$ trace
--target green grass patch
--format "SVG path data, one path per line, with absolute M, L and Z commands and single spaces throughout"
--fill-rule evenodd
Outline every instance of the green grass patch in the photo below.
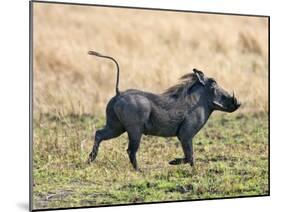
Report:
M 105 124 L 105 119 L 87 115 L 78 116 L 74 115 L 64 117 L 56 117 L 49 115 L 40 115 L 34 120 L 33 161 L 33 189 L 34 209 L 45 208 L 91 206 L 110 204 L 118 204 L 212 198 L 254 195 L 268 195 L 268 114 L 219 114 L 212 116 L 206 125 L 193 140 L 195 160 L 195 167 L 192 168 L 188 165 L 171 166 L 167 162 L 183 155 L 180 143 L 174 138 L 166 138 L 147 136 L 143 136 L 140 148 L 137 157 L 142 172 L 136 172 L 132 169 L 126 151 L 128 145 L 126 133 L 119 137 L 102 143 L 100 147 L 99 155 L 94 163 L 89 166 L 86 162 L 93 144 L 92 137 L 94 130 L 100 128 Z

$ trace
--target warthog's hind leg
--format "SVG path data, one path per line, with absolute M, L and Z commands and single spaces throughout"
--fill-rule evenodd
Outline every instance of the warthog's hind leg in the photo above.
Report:
M 102 140 L 100 136 L 100 130 L 96 131 L 96 133 L 94 139 L 94 143 L 91 153 L 89 154 L 88 163 L 89 163 L 93 162 L 96 158 L 98 151 L 100 143 Z
M 140 171 L 137 164 L 136 154 L 139 147 L 142 133 L 140 129 L 136 127 L 131 127 L 127 129 L 129 140 L 129 142 L 127 152 L 131 163 L 134 169 Z
M 89 155 L 88 163 L 92 162 L 96 159 L 98 152 L 100 143 L 104 140 L 108 140 L 109 139 L 114 138 L 122 134 L 125 131 L 122 129 L 112 129 L 108 127 L 105 127 L 104 129 L 96 131 L 93 148 L 90 154 Z

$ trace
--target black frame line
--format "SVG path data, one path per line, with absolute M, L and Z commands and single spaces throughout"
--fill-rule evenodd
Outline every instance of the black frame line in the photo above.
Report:
M 268 196 L 270 196 L 270 16 L 268 16 Z
M 174 9 L 156 8 L 138 7 L 133 6 L 115 5 L 97 4 L 80 3 L 64 2 L 51 1 L 37 0 L 31 0 L 31 2 L 38 3 L 42 3 L 59 4 L 70 5 L 87 6 L 106 7 L 113 8 L 128 9 L 147 10 L 165 11 L 170 12 L 181 12 L 198 13 L 205 14 L 224 15 L 245 16 L 256 17 L 265 17 L 263 18 L 269 17 L 268 15 L 264 15 L 248 14 L 231 13 L 217 12 L 200 11 L 190 10 L 182 10 Z
M 29 3 L 29 210 L 33 212 L 33 4 L 31 0 Z
M 123 6 L 113 5 L 91 4 L 83 3 L 61 2 L 52 1 L 36 0 L 30 0 L 29 3 L 29 211 L 49 211 L 56 210 L 79 209 L 93 208 L 106 207 L 125 206 L 138 205 L 143 205 L 165 203 L 171 203 L 197 201 L 214 200 L 235 199 L 239 198 L 260 197 L 266 197 L 270 196 L 270 15 L 239 14 L 235 13 L 213 12 L 203 11 L 179 10 L 173 9 L 153 8 L 139 7 Z M 51 208 L 33 209 L 33 3 L 54 4 L 72 5 L 83 6 L 103 7 L 110 8 L 130 9 L 145 10 L 150 10 L 172 12 L 183 12 L 188 13 L 221 15 L 242 16 L 254 17 L 267 18 L 268 22 L 268 86 L 268 194 L 262 195 L 250 195 L 227 197 L 208 198 L 198 199 L 177 200 L 165 201 L 145 202 L 137 203 L 126 203 L 107 205 L 82 206 L 80 207 L 71 207 Z

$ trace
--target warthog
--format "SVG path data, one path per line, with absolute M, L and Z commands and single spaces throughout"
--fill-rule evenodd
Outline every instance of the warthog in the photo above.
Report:
M 89 156 L 88 162 L 94 161 L 97 155 L 100 143 L 105 140 L 111 139 L 119 136 L 126 131 L 128 135 L 129 140 L 127 152 L 131 163 L 136 170 L 138 170 L 136 155 L 139 147 L 142 134 L 149 135 L 167 137 L 177 136 L 182 146 L 184 157 L 175 159 L 169 162 L 172 165 L 188 163 L 192 166 L 194 165 L 193 150 L 192 139 L 205 124 L 213 111 L 218 110 L 228 112 L 232 112 L 238 109 L 240 105 L 234 95 L 231 95 L 218 85 L 214 79 L 206 77 L 202 71 L 193 68 L 193 73 L 187 74 L 181 77 L 181 83 L 169 88 L 163 93 L 159 95 L 134 89 L 130 89 L 120 93 L 118 88 L 119 76 L 119 66 L 115 59 L 111 57 L 102 55 L 93 51 L 89 51 L 88 54 L 113 60 L 117 67 L 117 73 L 116 94 L 108 103 L 106 109 L 106 126 L 102 129 L 96 131 L 93 148 Z

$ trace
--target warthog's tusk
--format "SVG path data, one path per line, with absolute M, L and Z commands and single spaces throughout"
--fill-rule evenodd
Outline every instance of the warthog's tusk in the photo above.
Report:
M 232 95 L 233 103 L 236 104 L 237 104 L 237 99 L 235 97 L 234 91 Z

